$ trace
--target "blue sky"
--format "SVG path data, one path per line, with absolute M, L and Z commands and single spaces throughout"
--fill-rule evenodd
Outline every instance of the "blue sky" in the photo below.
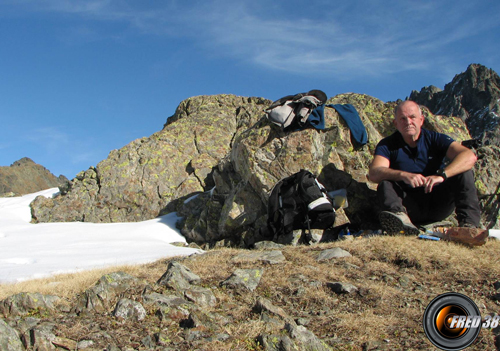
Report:
M 257 96 L 275 100 L 285 95 L 316 89 L 324 90 L 329 97 L 348 92 L 368 94 L 384 101 L 393 101 L 425 86 L 434 85 L 442 88 L 471 63 L 479 63 L 500 73 L 500 38 L 500 1 L 467 0 L 419 1 L 398 0 L 344 1 L 319 0 L 299 1 L 159 0 L 155 1 L 99 0 L 0 0 L 0 166 L 6 166 L 23 157 L 29 157 L 56 175 L 63 174 L 69 178 L 106 158 L 111 150 L 123 147 L 131 141 L 157 132 L 183 99 L 193 96 L 227 93 L 245 96 Z

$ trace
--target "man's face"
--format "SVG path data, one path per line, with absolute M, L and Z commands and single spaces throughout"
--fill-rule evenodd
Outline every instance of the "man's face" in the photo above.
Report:
M 410 139 L 414 141 L 417 140 L 420 134 L 421 128 L 424 122 L 424 118 L 422 115 L 418 105 L 410 101 L 401 104 L 394 119 L 394 124 L 397 130 L 401 133 L 405 140 Z

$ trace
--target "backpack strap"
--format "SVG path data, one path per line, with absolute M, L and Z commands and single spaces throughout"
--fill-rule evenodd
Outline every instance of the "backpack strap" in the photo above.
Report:
M 288 101 L 294 101 L 294 98 L 298 95 L 288 95 L 286 96 L 281 98 L 273 102 L 265 111 L 270 110 L 276 107 L 284 104 Z
M 312 210 L 319 206 L 326 204 L 331 205 L 331 203 L 326 196 L 324 196 L 313 201 L 308 204 L 308 210 Z
M 297 121 L 299 126 L 303 127 L 306 123 L 310 114 L 317 106 L 321 104 L 321 101 L 312 95 L 306 95 L 297 100 L 298 104 L 296 108 L 296 115 L 298 119 Z

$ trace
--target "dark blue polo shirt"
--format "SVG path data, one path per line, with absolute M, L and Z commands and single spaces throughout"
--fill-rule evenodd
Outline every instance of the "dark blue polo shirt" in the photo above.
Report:
M 407 145 L 399 131 L 396 132 L 380 141 L 375 150 L 375 155 L 383 156 L 389 160 L 391 169 L 400 170 L 420 174 L 427 176 L 435 174 L 438 169 L 442 166 L 447 151 L 450 145 L 454 140 L 447 135 L 432 131 L 427 130 L 422 128 L 420 137 L 417 142 L 417 147 L 412 148 Z

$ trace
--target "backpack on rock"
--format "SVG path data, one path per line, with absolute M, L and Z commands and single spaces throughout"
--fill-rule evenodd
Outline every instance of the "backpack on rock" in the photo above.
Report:
M 268 202 L 268 214 L 267 225 L 261 229 L 261 234 L 268 237 L 272 236 L 275 237 L 292 233 L 295 229 L 327 229 L 334 225 L 336 213 L 331 200 L 327 195 L 326 190 L 322 184 L 318 182 L 315 176 L 310 172 L 306 170 L 302 170 L 276 183 L 271 192 Z
M 327 98 L 326 94 L 320 90 L 312 90 L 306 93 L 301 93 L 294 95 L 288 95 L 274 102 L 264 111 L 268 119 L 273 123 L 279 126 L 285 131 L 297 129 L 302 129 L 306 127 L 308 119 L 312 111 L 326 102 Z

